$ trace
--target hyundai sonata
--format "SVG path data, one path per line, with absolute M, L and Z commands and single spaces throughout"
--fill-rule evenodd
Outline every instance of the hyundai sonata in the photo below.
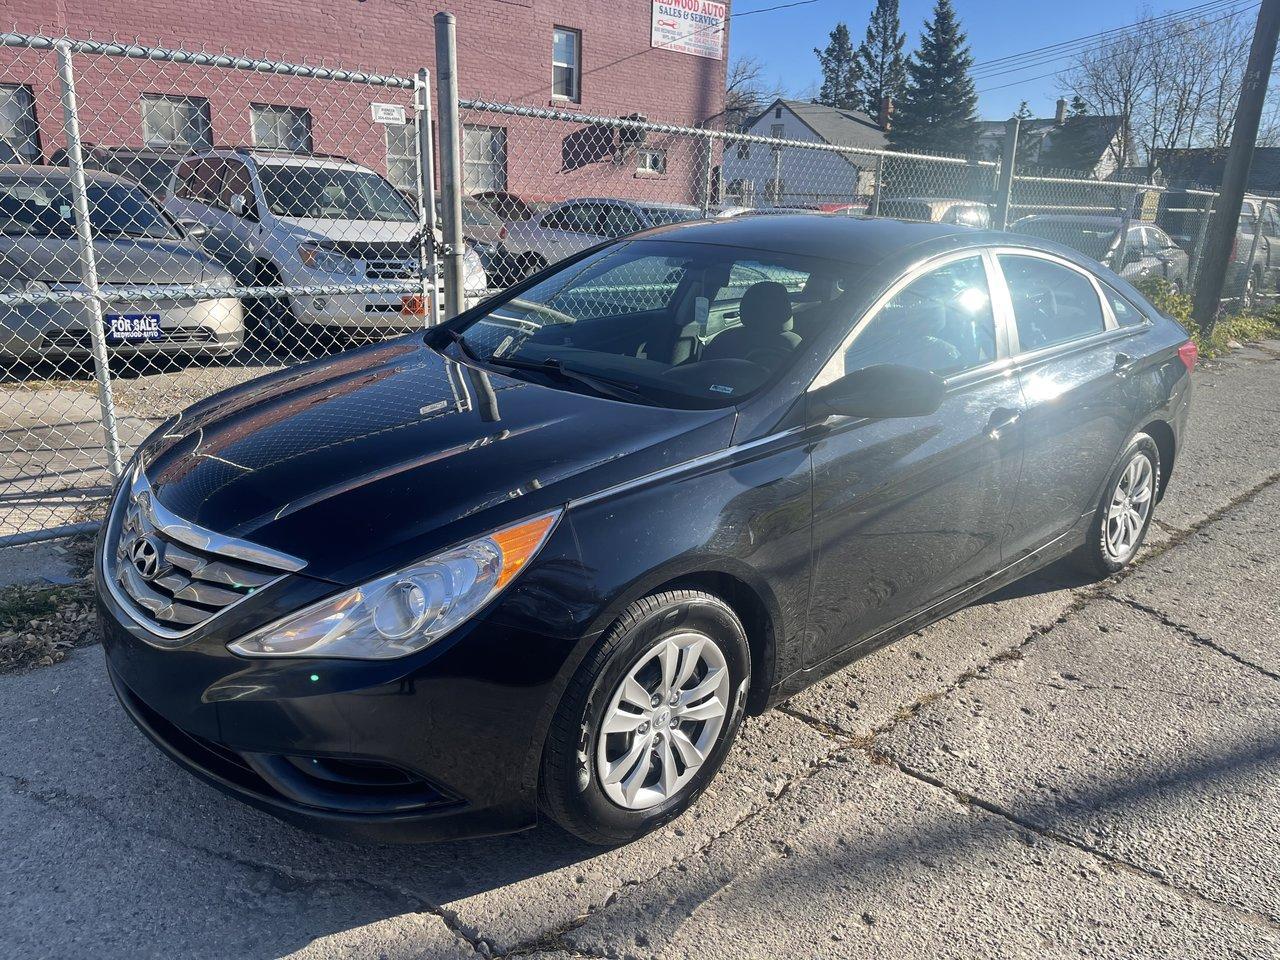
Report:
M 621 843 L 669 821 L 696 800 L 722 764 L 742 721 L 872 650 L 1066 554 L 1103 576 L 1135 558 L 1176 460 L 1187 417 L 1195 346 L 1128 283 L 1064 246 L 960 226 L 798 215 L 669 226 L 582 252 L 435 329 L 270 375 L 199 403 L 155 432 L 131 462 L 102 531 L 97 580 L 110 674 L 127 713 L 172 759 L 229 793 L 290 821 L 333 834 L 379 839 L 433 839 L 526 829 L 544 815 L 591 842 Z

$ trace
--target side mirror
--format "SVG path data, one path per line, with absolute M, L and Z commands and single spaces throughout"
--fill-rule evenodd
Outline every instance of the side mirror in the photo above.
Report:
M 208 227 L 197 220 L 184 218 L 176 221 L 188 239 L 199 240 L 207 236 L 209 233 Z
M 248 197 L 243 194 L 235 194 L 230 198 L 229 205 L 229 212 L 233 215 L 240 218 L 251 218 L 253 214 L 252 206 Z
M 925 416 L 938 411 L 945 393 L 945 384 L 941 377 L 929 371 L 898 364 L 879 364 L 857 370 L 813 392 L 809 397 L 810 410 L 819 416 L 836 415 L 860 418 L 901 418 Z

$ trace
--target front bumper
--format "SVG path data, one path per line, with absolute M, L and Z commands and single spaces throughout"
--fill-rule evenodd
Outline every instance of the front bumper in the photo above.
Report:
M 211 630 L 178 649 L 158 649 L 146 641 L 142 629 L 106 590 L 98 564 L 99 611 L 109 672 L 122 706 L 142 731 L 179 765 L 232 796 L 307 830 L 340 838 L 379 842 L 417 842 L 506 833 L 535 826 L 537 771 L 558 667 L 564 663 L 565 642 L 476 621 L 420 654 L 388 662 L 248 659 L 231 655 L 224 644 L 245 630 L 246 613 L 231 611 Z M 270 610 L 282 601 L 264 597 Z

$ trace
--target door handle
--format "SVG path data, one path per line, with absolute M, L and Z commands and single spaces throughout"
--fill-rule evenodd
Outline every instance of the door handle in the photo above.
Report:
M 1010 408 L 1001 407 L 993 411 L 986 426 L 986 433 L 991 440 L 999 440 L 1005 431 L 1009 430 L 1018 423 L 1021 417 L 1020 411 Z

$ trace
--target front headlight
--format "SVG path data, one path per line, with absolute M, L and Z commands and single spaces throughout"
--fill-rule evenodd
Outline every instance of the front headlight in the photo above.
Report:
M 304 265 L 310 269 L 328 273 L 351 275 L 359 274 L 361 271 L 359 262 L 353 259 L 315 242 L 300 243 L 297 249 L 298 255 Z
M 451 549 L 313 605 L 228 645 L 231 652 L 252 657 L 335 657 L 365 659 L 392 659 L 423 649 L 474 615 L 499 593 L 537 553 L 561 514 L 559 510 L 501 529 L 469 543 Z

